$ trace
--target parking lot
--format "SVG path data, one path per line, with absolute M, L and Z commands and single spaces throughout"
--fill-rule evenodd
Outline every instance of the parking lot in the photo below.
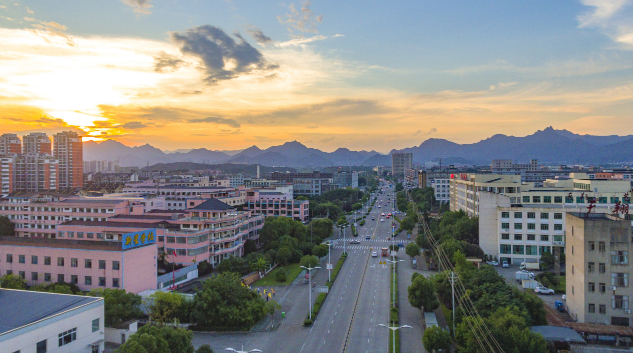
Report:
M 507 282 L 512 284 L 516 286 L 522 290 L 521 284 L 516 282 L 516 272 L 519 271 L 519 266 L 511 264 L 509 268 L 502 268 L 500 264 L 499 266 L 495 266 L 496 271 L 505 278 Z M 540 298 L 551 307 L 554 308 L 554 304 L 556 300 L 562 301 L 562 294 L 555 294 L 553 295 L 539 295 Z M 535 276 L 542 271 L 534 271 Z

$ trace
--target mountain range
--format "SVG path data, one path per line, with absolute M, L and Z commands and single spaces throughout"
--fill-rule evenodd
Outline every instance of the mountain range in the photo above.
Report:
M 626 162 L 633 161 L 633 135 L 623 136 L 607 136 L 579 135 L 566 130 L 557 130 L 549 127 L 524 137 L 518 137 L 499 134 L 472 144 L 460 144 L 443 139 L 428 138 L 418 146 L 406 148 L 400 151 L 413 153 L 413 163 L 422 163 L 441 159 L 463 160 L 475 164 L 490 164 L 492 159 L 511 159 L 521 162 L 537 159 L 545 164 Z M 212 164 L 225 163 L 248 164 L 259 164 L 265 166 L 280 166 L 304 168 L 317 168 L 331 166 L 364 165 L 371 166 L 392 164 L 390 156 L 373 151 L 352 151 L 342 147 L 331 153 L 308 147 L 296 141 L 289 142 L 264 149 L 255 146 L 239 151 L 219 151 L 202 148 L 189 150 L 163 151 L 148 144 L 135 147 L 130 147 L 114 140 L 107 140 L 102 142 L 88 141 L 84 143 L 84 160 L 118 160 L 120 166 L 132 166 L 143 167 L 160 163 L 187 162 Z

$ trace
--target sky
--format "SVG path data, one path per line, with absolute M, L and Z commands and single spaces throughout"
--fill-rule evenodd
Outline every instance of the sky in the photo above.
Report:
M 549 126 L 582 134 L 605 135 L 633 135 L 633 0 L 506 1 L 457 1 L 405 0 L 397 1 L 323 0 L 284 2 L 263 0 L 119 0 L 86 1 L 66 0 L 16 1 L 0 0 L 0 133 L 55 132 L 69 130 L 80 132 L 86 140 L 114 139 L 132 147 L 147 143 L 165 150 L 200 148 L 234 150 L 256 145 L 263 148 L 293 140 L 329 152 L 341 147 L 382 152 L 418 145 L 428 138 L 442 138 L 461 143 L 473 143 L 496 134 L 524 136 Z

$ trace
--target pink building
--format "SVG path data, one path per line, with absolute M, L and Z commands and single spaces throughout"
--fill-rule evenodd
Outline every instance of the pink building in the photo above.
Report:
M 157 252 L 155 238 L 153 243 L 146 235 L 143 244 L 138 242 L 138 236 L 135 240 L 132 232 L 132 248 L 124 241 L 113 242 L 69 239 L 41 239 L 10 237 L 0 237 L 0 275 L 13 273 L 27 279 L 29 286 L 59 282 L 75 283 L 82 291 L 89 291 L 96 288 L 118 288 L 135 293 L 150 289 L 155 289 L 157 285 Z M 143 234 L 149 234 L 150 230 L 145 229 Z
M 305 222 L 309 220 L 309 201 L 305 200 L 304 201 L 294 200 L 290 194 L 274 191 L 252 190 L 246 190 L 246 205 L 250 211 L 256 214 L 260 214 L 266 217 L 288 217 Z

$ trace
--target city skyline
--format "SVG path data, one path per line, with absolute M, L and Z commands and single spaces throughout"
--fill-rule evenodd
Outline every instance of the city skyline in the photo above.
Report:
M 115 139 L 127 145 L 150 144 L 167 151 L 182 148 L 241 149 L 254 145 L 264 148 L 294 140 L 318 149 L 333 150 L 337 147 L 385 152 L 393 148 L 416 146 L 429 137 L 443 138 L 460 143 L 473 143 L 498 133 L 523 137 L 548 126 L 592 135 L 633 134 L 631 68 L 633 37 L 631 2 L 586 0 L 535 7 L 494 1 L 483 4 L 446 4 L 403 2 L 392 6 L 321 1 L 284 3 L 262 2 L 256 7 L 242 1 L 177 2 L 127 0 L 93 4 L 0 1 L 0 109 L 3 131 L 22 135 L 34 132 L 80 131 L 94 139 Z

